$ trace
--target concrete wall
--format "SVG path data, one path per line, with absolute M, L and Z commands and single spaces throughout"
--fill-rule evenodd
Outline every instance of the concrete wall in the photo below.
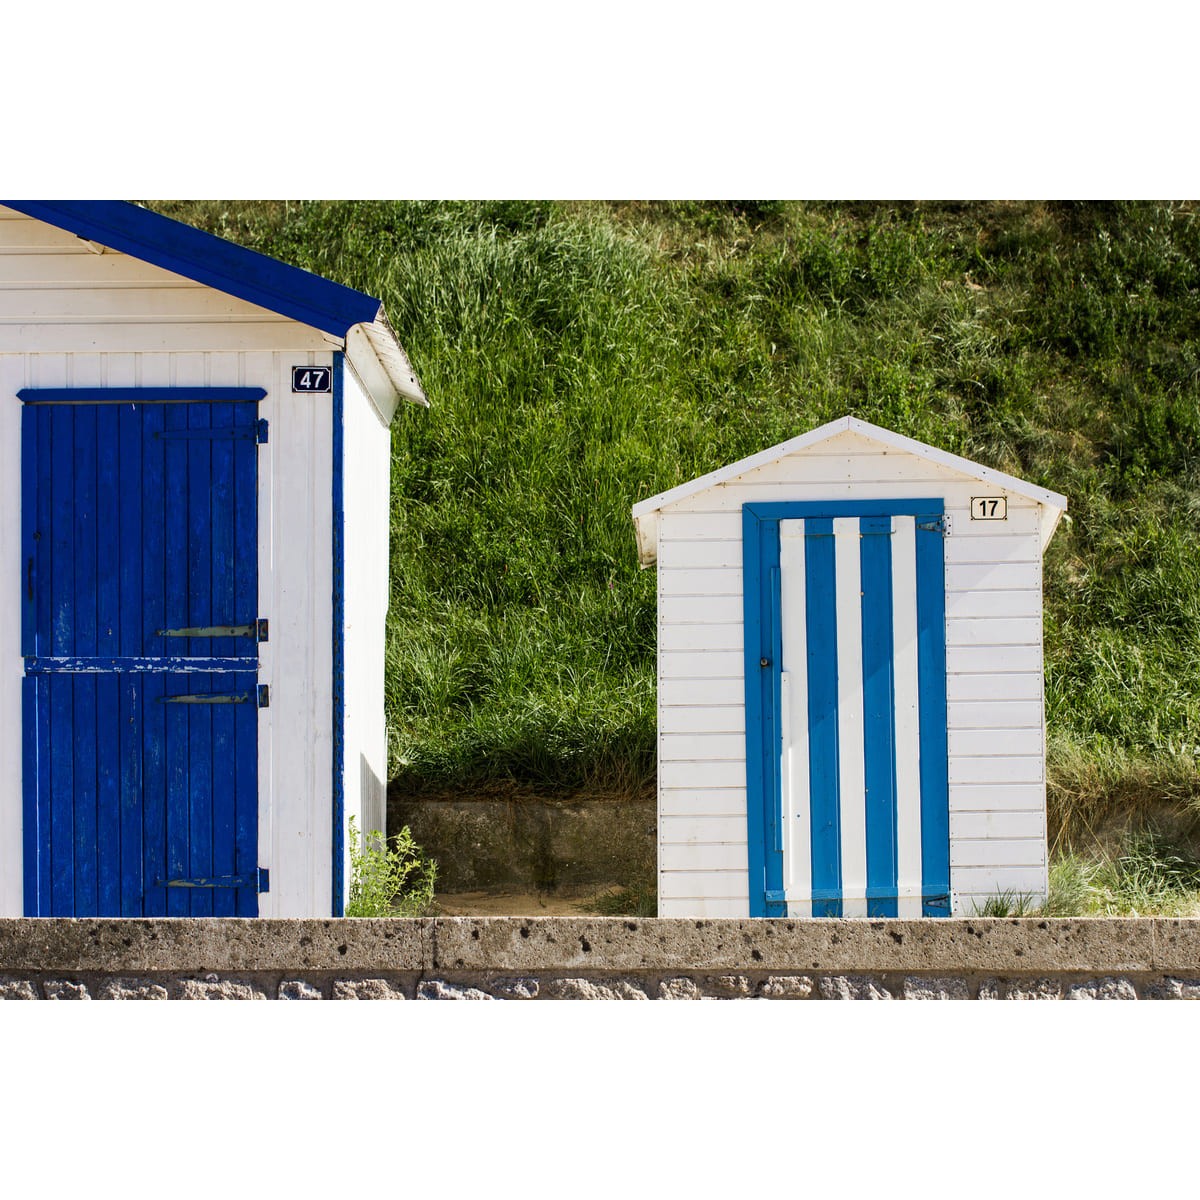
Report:
M 901 921 L 464 917 L 414 920 L 58 920 L 0 919 L 0 999 L 657 999 L 750 998 L 779 999 L 1099 999 L 1200 998 L 1200 919 L 970 919 Z

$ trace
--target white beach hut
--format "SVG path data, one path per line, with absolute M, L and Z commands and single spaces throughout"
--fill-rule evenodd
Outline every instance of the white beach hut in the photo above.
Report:
M 1047 882 L 1042 627 L 1042 553 L 1068 503 L 1063 496 L 852 417 L 845 417 L 633 506 L 641 563 L 658 567 L 659 650 L 658 880 L 660 916 L 931 916 L 972 913 L 998 891 L 1044 897 Z
M 383 638 L 388 595 L 389 423 L 400 401 L 426 401 L 378 300 L 124 202 L 6 201 L 0 208 L 0 916 L 264 915 L 294 917 L 341 915 L 347 888 L 346 827 L 384 828 Z

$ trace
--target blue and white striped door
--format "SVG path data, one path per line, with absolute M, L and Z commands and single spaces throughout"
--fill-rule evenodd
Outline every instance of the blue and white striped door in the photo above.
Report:
M 758 587 L 747 587 L 748 758 L 768 761 L 748 764 L 752 831 L 761 830 L 761 855 L 751 850 L 751 910 L 759 915 L 904 917 L 949 914 L 949 867 L 943 544 L 941 501 L 883 503 L 757 505 L 747 516 L 747 570 L 758 571 Z M 762 821 L 754 820 L 753 808 L 762 803 Z

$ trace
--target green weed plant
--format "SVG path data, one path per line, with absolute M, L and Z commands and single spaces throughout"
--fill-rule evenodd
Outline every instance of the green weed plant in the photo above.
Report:
M 349 819 L 348 844 L 351 873 L 349 895 L 345 915 L 351 917 L 417 916 L 425 914 L 432 904 L 437 871 L 437 863 L 425 854 L 415 842 L 407 825 L 389 839 L 377 830 L 361 837 L 354 816 Z

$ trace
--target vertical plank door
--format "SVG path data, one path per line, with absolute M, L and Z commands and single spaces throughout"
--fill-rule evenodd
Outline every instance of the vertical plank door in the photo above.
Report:
M 748 819 L 752 846 L 751 911 L 755 915 L 901 917 L 950 915 L 943 526 L 940 501 L 756 504 L 743 522 L 747 540 L 747 673 Z
M 52 916 L 257 915 L 261 877 L 257 864 L 257 728 L 258 688 L 257 497 L 258 392 L 164 391 L 147 400 L 134 392 L 22 392 L 25 913 Z

